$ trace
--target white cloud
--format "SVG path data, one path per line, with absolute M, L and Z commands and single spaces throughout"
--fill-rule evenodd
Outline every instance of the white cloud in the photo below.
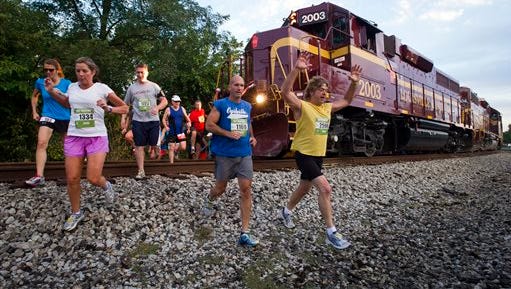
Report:
M 441 0 L 434 4 L 437 6 L 444 7 L 456 7 L 475 6 L 482 6 L 494 4 L 492 0 Z
M 424 20 L 433 20 L 438 21 L 449 22 L 454 20 L 462 16 L 464 11 L 463 9 L 459 9 L 457 10 L 431 10 L 426 12 L 419 16 L 419 19 Z
M 296 10 L 305 7 L 310 6 L 310 0 L 281 1 L 279 0 L 269 0 L 257 1 L 257 5 L 250 6 L 249 8 L 232 6 L 229 2 L 206 0 L 202 0 L 201 3 L 211 5 L 215 3 L 214 10 L 222 14 L 229 14 L 231 19 L 221 26 L 221 30 L 229 31 L 234 36 L 240 40 L 245 41 L 252 36 L 253 33 L 279 27 L 283 23 L 283 19 L 288 16 L 291 10 Z M 253 30 L 255 26 L 257 30 Z
M 424 13 L 420 14 L 419 19 L 424 20 L 431 20 L 445 22 L 450 22 L 455 20 L 461 17 L 464 13 L 465 8 L 469 9 L 470 8 L 480 6 L 488 6 L 493 4 L 493 0 L 438 0 L 436 1 L 432 1 L 427 4 L 431 8 L 427 9 L 423 9 Z M 421 2 L 416 0 L 414 7 Z M 419 7 L 417 10 L 418 11 L 422 10 Z
M 398 24 L 406 22 L 409 19 L 413 16 L 413 13 L 411 8 L 412 6 L 409 0 L 400 0 L 398 3 L 397 16 L 398 14 L 396 21 Z

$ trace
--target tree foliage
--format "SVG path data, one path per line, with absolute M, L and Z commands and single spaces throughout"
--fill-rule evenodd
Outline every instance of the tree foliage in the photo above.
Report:
M 503 133 L 503 142 L 506 143 L 511 143 L 511 123 L 509 126 L 508 124 L 508 129 L 507 131 Z
M 3 123 L 16 124 L 13 130 L 1 131 L 0 152 L 5 149 L 7 153 L 0 153 L 0 161 L 34 159 L 36 139 L 36 125 L 31 117 L 29 100 L 35 79 L 41 74 L 42 61 L 47 58 L 59 59 L 67 77 L 74 81 L 74 59 L 83 56 L 90 56 L 100 67 L 99 79 L 110 86 L 122 98 L 128 85 L 134 80 L 134 64 L 145 61 L 150 67 L 149 79 L 159 84 L 169 94 L 179 94 L 188 106 L 197 96 L 207 101 L 214 91 L 217 72 L 227 53 L 240 51 L 242 44 L 227 32 L 219 32 L 218 27 L 229 17 L 212 12 L 211 8 L 200 7 L 194 0 L 52 0 L 0 0 L 0 76 L 4 80 L 0 84 L 0 112 Z M 111 136 L 118 127 L 118 118 L 108 118 Z M 112 152 L 124 144 L 120 138 L 115 137 L 112 146 Z M 10 146 L 8 140 L 16 139 L 17 143 Z M 116 158 L 122 158 L 122 153 L 112 153 Z M 62 157 L 58 157 L 49 156 L 54 160 Z
M 49 17 L 44 13 L 32 10 L 24 5 L 20 1 L 6 0 L 0 0 L 0 47 L 0 94 L 0 122 L 4 125 L 4 129 L 0 130 L 0 161 L 20 161 L 30 158 L 28 151 L 34 150 L 36 141 L 35 126 L 31 119 L 30 105 L 27 100 L 33 88 L 33 82 L 37 76 L 37 66 L 41 59 L 48 53 L 48 49 L 54 27 Z

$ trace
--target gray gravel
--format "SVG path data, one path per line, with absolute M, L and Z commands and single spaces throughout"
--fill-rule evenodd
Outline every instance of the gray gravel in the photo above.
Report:
M 296 209 L 294 216 L 296 229 L 285 229 L 275 213 L 296 185 L 299 174 L 296 170 L 261 173 L 255 173 L 252 233 L 262 242 L 257 249 L 240 248 L 236 244 L 240 226 L 237 184 L 233 181 L 217 205 L 217 211 L 210 219 L 199 215 L 202 199 L 213 182 L 212 177 L 172 179 L 156 176 L 140 181 L 129 178 L 115 178 L 115 187 L 121 197 L 115 205 L 107 206 L 102 191 L 84 183 L 82 202 L 86 217 L 73 233 L 63 232 L 61 227 L 69 208 L 66 191 L 52 182 L 41 188 L 31 189 L 10 188 L 10 184 L 0 184 L 0 288 L 511 288 L 511 153 L 501 153 L 479 157 L 360 167 L 329 167 L 324 170 L 334 189 L 333 202 L 337 227 L 354 244 L 346 250 L 338 251 L 324 244 L 324 226 L 318 209 L 315 192 L 305 198 Z

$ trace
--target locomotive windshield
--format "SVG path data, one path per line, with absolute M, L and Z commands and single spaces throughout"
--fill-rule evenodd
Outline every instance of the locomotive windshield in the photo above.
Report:
M 350 35 L 348 29 L 348 15 L 335 12 L 334 14 L 332 34 L 332 45 L 334 49 L 348 44 L 350 39 L 349 37 Z

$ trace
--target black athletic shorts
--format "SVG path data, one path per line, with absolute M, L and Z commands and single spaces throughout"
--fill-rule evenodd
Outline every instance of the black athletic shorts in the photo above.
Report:
M 204 141 L 204 136 L 205 136 L 204 132 L 206 131 L 200 131 L 200 132 L 194 129 L 192 129 L 192 131 L 196 131 L 196 143 L 200 143 L 203 146 L 207 146 L 207 142 Z M 196 144 L 192 144 L 193 147 Z
M 55 119 L 48 117 L 44 117 L 44 116 L 40 118 L 39 123 L 40 126 L 44 126 L 48 127 L 61 134 L 63 134 L 67 133 L 69 122 L 69 120 L 61 120 Z
M 297 166 L 301 173 L 300 179 L 307 180 L 311 181 L 319 176 L 323 175 L 322 171 L 323 157 L 311 156 L 303 154 L 296 150 L 295 154 L 295 158 Z

